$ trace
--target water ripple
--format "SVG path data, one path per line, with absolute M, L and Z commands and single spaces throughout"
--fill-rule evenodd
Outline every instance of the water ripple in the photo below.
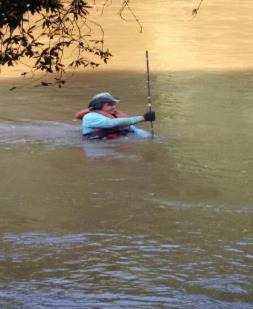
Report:
M 229 262 L 229 257 L 217 253 L 207 258 L 204 249 L 159 238 L 152 238 L 142 235 L 131 236 L 113 233 L 91 233 L 65 234 L 29 233 L 21 234 L 7 233 L 0 239 L 0 245 L 5 250 L 1 252 L 0 267 L 2 278 L 0 282 L 0 297 L 1 303 L 7 306 L 13 304 L 20 307 L 31 303 L 38 308 L 56 307 L 68 308 L 81 306 L 111 308 L 128 307 L 151 307 L 164 306 L 177 308 L 183 304 L 185 308 L 195 306 L 230 308 L 239 304 L 241 308 L 249 308 L 248 303 L 251 299 L 251 286 L 247 271 L 239 275 L 236 271 L 239 266 L 234 265 L 231 273 L 222 276 L 219 268 L 222 263 Z M 233 261 L 243 262 L 241 256 L 246 254 L 240 250 L 226 250 L 235 247 L 221 242 L 219 248 L 228 254 L 239 254 Z M 245 248 L 246 238 L 243 242 Z

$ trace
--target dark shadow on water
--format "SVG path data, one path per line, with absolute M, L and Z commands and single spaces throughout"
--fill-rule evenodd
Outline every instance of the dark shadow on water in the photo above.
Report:
M 123 151 L 118 150 L 119 146 L 123 144 L 127 145 L 131 143 L 143 142 L 151 139 L 152 138 L 142 138 L 137 136 L 131 135 L 114 140 L 104 141 L 90 141 L 84 140 L 80 131 L 80 125 L 75 125 L 61 122 L 49 121 L 11 121 L 7 122 L 0 122 L 0 147 L 8 146 L 27 145 L 34 145 L 39 144 L 55 148 L 56 147 L 81 147 L 83 150 L 86 157 L 92 159 L 108 158 L 113 159 L 125 158 L 132 159 L 138 158 L 138 156 L 133 154 L 128 154 Z
M 82 145 L 82 141 L 79 126 L 70 124 L 50 121 L 14 121 L 10 122 L 0 122 L 0 145 L 6 145 L 29 144 L 37 144 L 39 143 L 57 146 L 78 146 Z

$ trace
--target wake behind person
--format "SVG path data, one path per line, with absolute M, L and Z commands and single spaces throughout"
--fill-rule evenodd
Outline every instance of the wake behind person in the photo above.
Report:
M 155 121 L 155 112 L 151 111 L 145 113 L 144 115 L 131 117 L 117 110 L 117 104 L 119 103 L 120 99 L 111 95 L 111 94 L 107 92 L 103 92 L 96 95 L 92 98 L 87 108 L 76 113 L 76 118 L 82 120 L 81 130 L 83 135 L 85 139 L 90 140 L 108 139 L 112 139 L 133 134 L 134 135 L 143 138 L 147 138 L 151 136 L 150 133 L 142 129 L 136 127 L 135 125 L 144 121 Z

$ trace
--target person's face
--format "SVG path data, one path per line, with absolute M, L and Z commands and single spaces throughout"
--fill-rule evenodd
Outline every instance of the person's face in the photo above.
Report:
M 115 113 L 116 109 L 116 103 L 108 102 L 106 104 L 105 102 L 102 108 L 102 111 L 112 114 Z

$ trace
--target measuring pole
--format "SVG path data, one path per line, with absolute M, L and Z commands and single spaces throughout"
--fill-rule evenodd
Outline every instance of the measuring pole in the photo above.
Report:
M 146 50 L 146 57 L 147 73 L 147 83 L 148 95 L 147 100 L 148 98 L 148 111 L 152 111 L 152 107 L 151 90 L 150 78 L 149 61 L 149 57 L 148 50 Z M 151 129 L 152 139 L 154 136 L 154 128 L 152 120 L 150 123 L 151 127 Z

